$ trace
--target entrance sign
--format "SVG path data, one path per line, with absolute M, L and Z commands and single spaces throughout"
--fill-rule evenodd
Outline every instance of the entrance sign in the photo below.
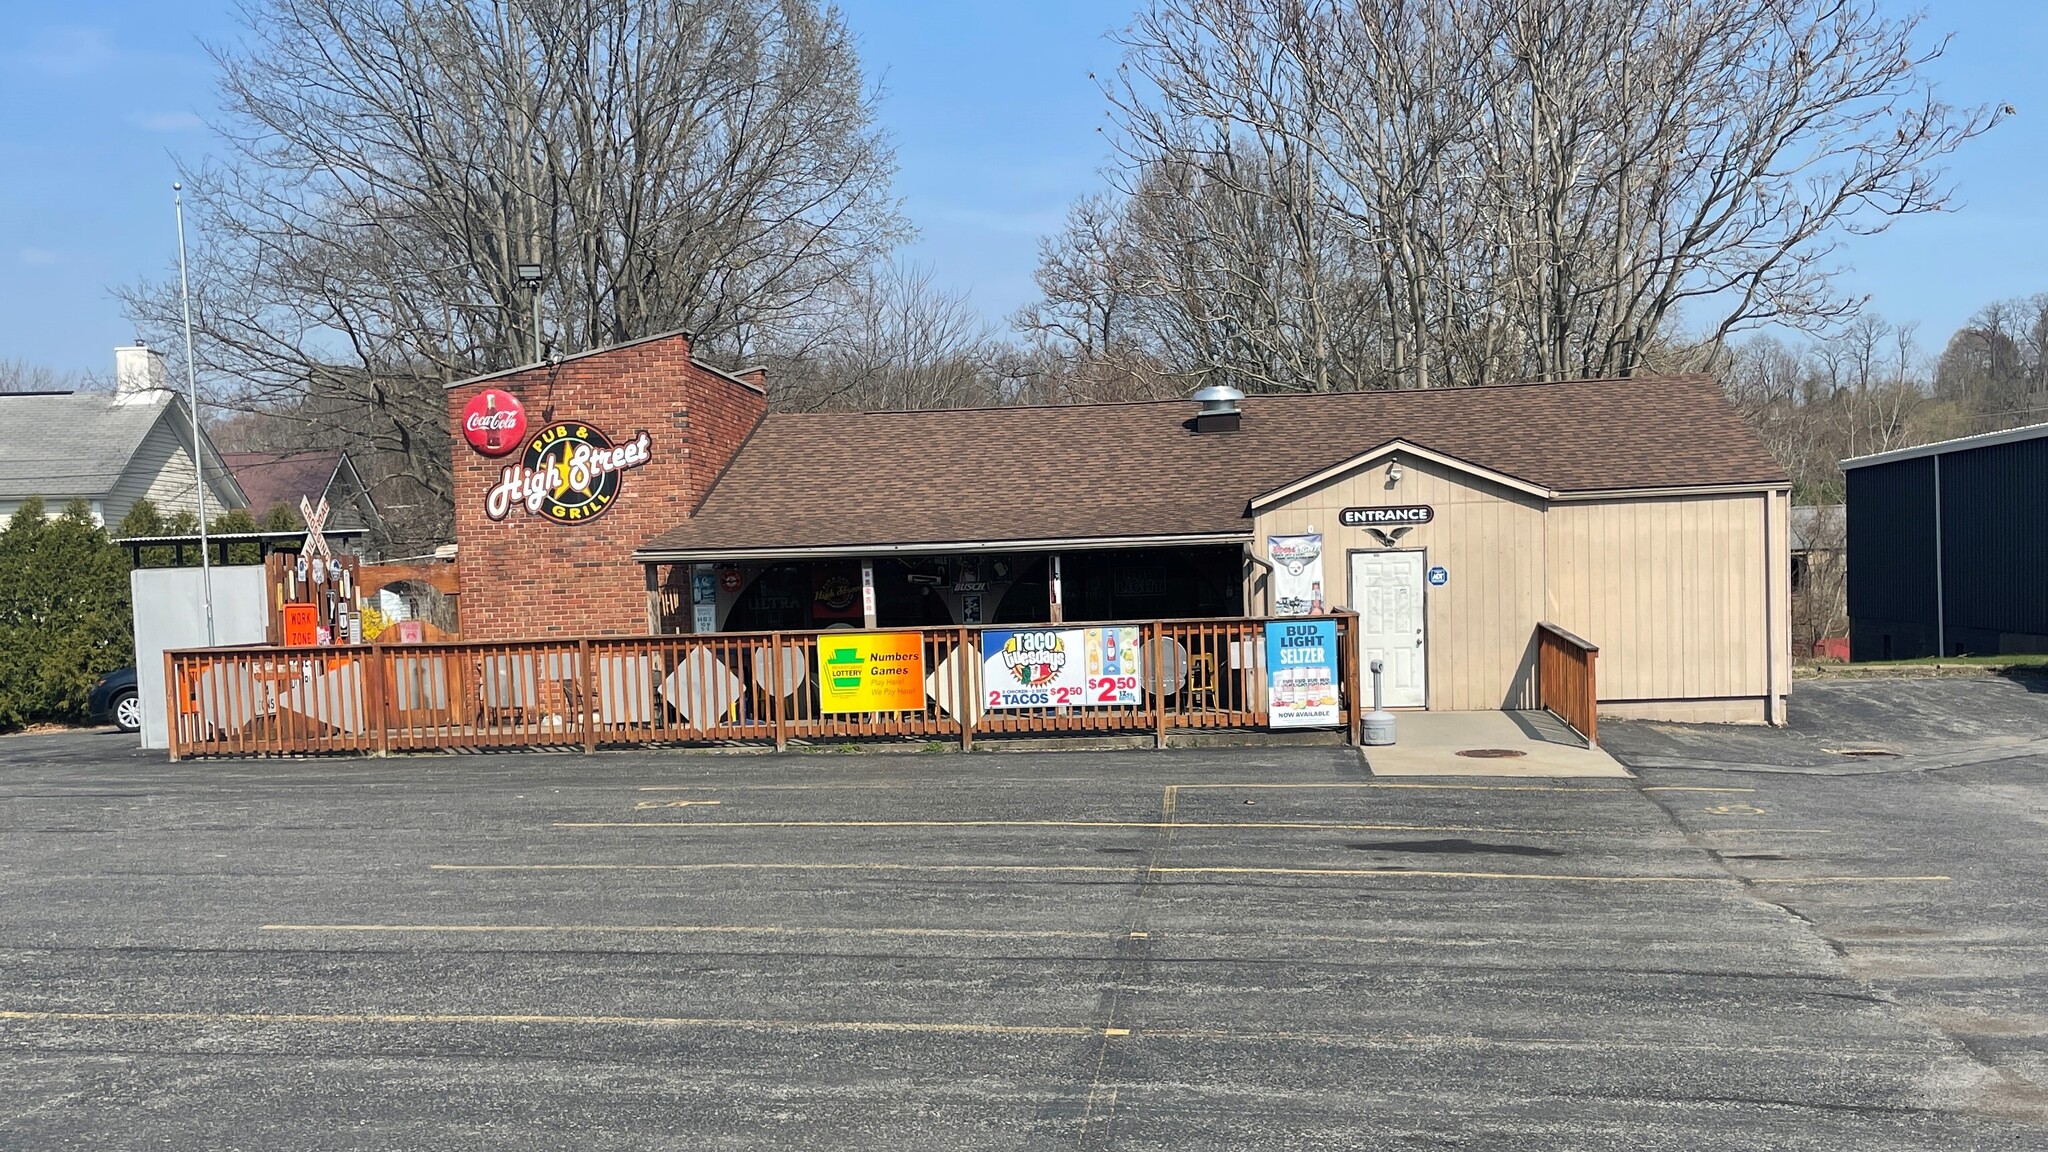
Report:
M 876 633 L 848 632 L 822 634 L 816 641 L 816 675 L 820 693 L 820 712 L 831 714 L 909 711 L 923 710 L 926 700 L 923 644 L 920 633 Z
M 1274 587 L 1272 600 L 1274 615 L 1291 616 L 1318 614 L 1325 610 L 1322 561 L 1323 539 L 1319 532 L 1298 535 L 1269 536 L 1269 555 L 1273 568 Z
M 465 407 L 463 415 L 463 433 L 466 441 L 474 451 L 487 457 L 502 457 L 518 450 L 526 435 L 526 419 L 522 403 L 512 394 L 496 388 L 487 388 L 471 399 Z
M 1320 619 L 1299 621 L 1273 621 L 1266 624 L 1267 670 L 1269 689 L 1269 726 L 1275 728 L 1324 727 L 1340 724 L 1337 636 L 1335 621 Z
M 1430 523 L 1434 516 L 1433 507 L 1428 505 L 1386 507 L 1355 507 L 1342 509 L 1339 522 L 1345 527 L 1397 527 L 1412 526 Z
M 575 524 L 602 516 L 616 499 L 622 486 L 622 472 L 646 465 L 651 458 L 651 437 L 643 430 L 626 444 L 615 446 L 604 433 L 587 424 L 563 422 L 542 429 L 527 443 L 520 463 L 505 465 L 498 483 L 486 497 L 485 512 L 491 520 L 504 520 L 515 507 L 560 523 Z
M 1087 686 L 1086 629 L 986 630 L 982 632 L 983 683 L 984 706 L 990 710 L 1002 709 L 1075 706 L 1084 703 L 1083 695 Z

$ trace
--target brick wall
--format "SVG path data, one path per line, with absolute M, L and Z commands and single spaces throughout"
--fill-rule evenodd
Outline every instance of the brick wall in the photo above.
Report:
M 693 363 L 687 335 L 675 333 L 562 361 L 462 383 L 447 392 L 454 475 L 455 529 L 459 549 L 461 634 L 465 640 L 647 634 L 647 595 L 642 567 L 630 557 L 637 547 L 686 518 L 766 411 L 765 390 L 756 378 L 742 383 Z M 620 473 L 620 493 L 600 517 L 567 525 L 515 508 L 500 522 L 487 518 L 484 502 L 507 464 L 519 463 L 521 452 L 492 460 L 472 450 L 461 432 L 462 411 L 469 400 L 488 386 L 519 396 L 526 412 L 528 439 L 553 422 L 586 422 L 621 446 L 645 429 L 653 442 L 649 463 Z

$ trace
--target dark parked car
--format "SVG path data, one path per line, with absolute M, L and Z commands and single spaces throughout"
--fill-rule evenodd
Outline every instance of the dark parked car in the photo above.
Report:
M 96 723 L 112 723 L 125 732 L 138 732 L 141 726 L 142 714 L 137 688 L 136 670 L 132 666 L 114 670 L 102 675 L 92 687 L 89 698 L 90 719 Z

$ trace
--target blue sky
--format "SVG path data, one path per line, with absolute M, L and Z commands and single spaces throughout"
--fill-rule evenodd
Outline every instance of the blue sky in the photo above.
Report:
M 215 0 L 11 0 L 0 71 L 0 355 L 69 370 L 110 371 L 112 347 L 132 337 L 108 288 L 171 268 L 175 253 L 170 187 L 174 155 L 196 160 L 210 147 L 203 121 L 213 110 L 212 67 L 199 42 L 233 35 L 229 4 Z M 881 115 L 899 150 L 898 194 L 921 235 L 905 253 L 998 322 L 1030 299 L 1038 238 L 1058 225 L 1068 201 L 1101 185 L 1103 101 L 1089 73 L 1113 67 L 1118 53 L 1105 34 L 1130 18 L 1125 5 L 1071 0 L 846 0 L 842 8 L 862 44 L 865 64 L 887 89 Z M 1882 237 L 1853 240 L 1843 255 L 1849 284 L 1889 319 L 1919 321 L 1923 344 L 1934 350 L 1973 309 L 1991 299 L 2048 290 L 2048 79 L 2038 67 L 2038 46 L 2048 40 L 2048 6 L 2023 0 L 1942 0 L 1929 25 L 1958 33 L 1949 53 L 1933 70 L 1952 103 L 2012 102 L 2020 114 L 1954 159 L 1962 211 L 1904 222 Z

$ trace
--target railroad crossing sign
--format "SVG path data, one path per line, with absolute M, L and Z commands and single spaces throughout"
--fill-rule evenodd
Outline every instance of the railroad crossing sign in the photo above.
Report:
M 307 528 L 307 541 L 305 547 L 323 557 L 331 557 L 331 552 L 322 530 L 331 512 L 324 494 L 317 507 L 304 495 L 301 499 L 301 512 Z

